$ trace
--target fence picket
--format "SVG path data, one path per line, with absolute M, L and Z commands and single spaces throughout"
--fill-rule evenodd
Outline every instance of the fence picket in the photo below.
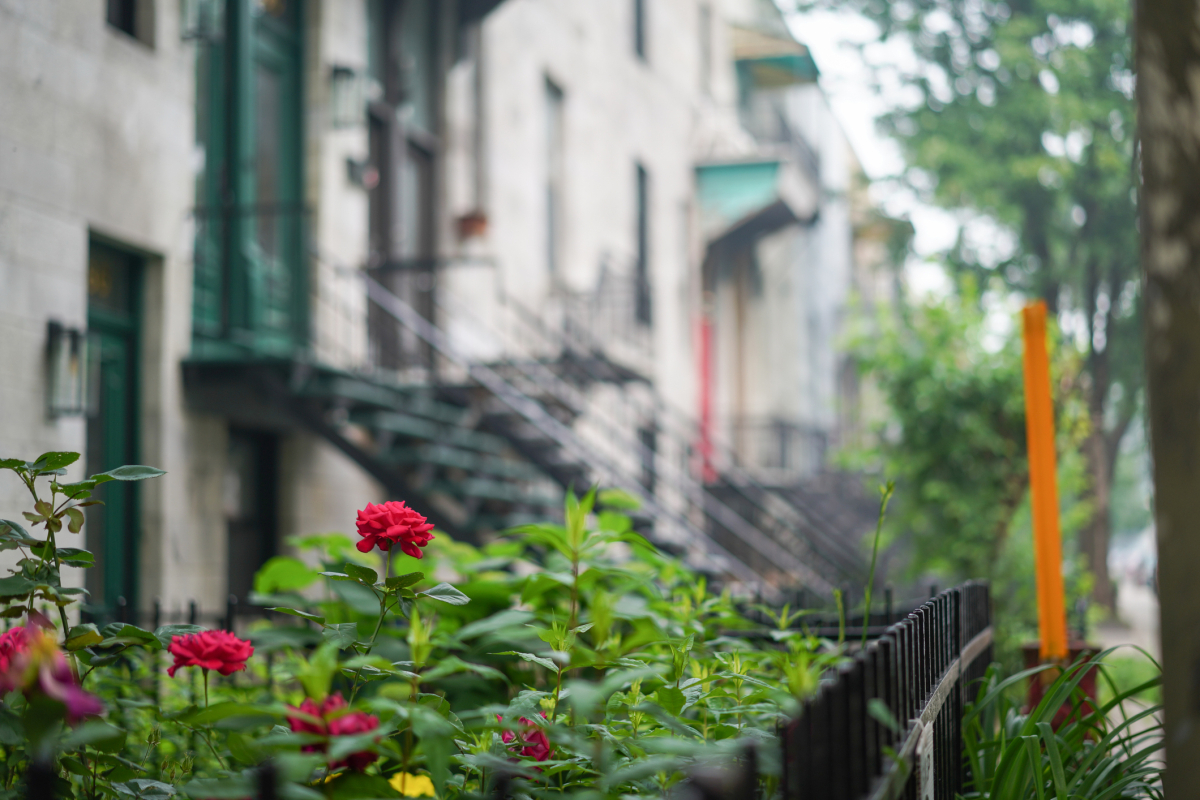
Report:
M 923 734 L 931 737 L 933 798 L 951 800 L 962 790 L 964 779 L 961 715 L 974 692 L 974 683 L 984 675 L 992 653 L 990 603 L 987 584 L 969 582 L 936 595 L 899 622 L 887 628 L 822 685 L 815 696 L 802 705 L 800 716 L 783 729 L 785 776 L 782 787 L 784 800 L 896 800 L 921 798 L 918 745 Z M 894 715 L 901 729 L 894 733 L 869 713 L 871 699 L 879 699 Z M 895 760 L 883 753 L 885 747 L 897 755 Z

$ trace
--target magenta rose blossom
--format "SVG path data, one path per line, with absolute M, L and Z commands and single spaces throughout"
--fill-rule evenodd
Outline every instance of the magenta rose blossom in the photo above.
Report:
M 545 732 L 532 721 L 522 716 L 519 720 L 522 726 L 520 755 L 542 761 L 549 759 L 551 752 L 551 747 Z M 502 741 L 506 744 L 511 744 L 517 739 L 517 735 L 512 731 L 504 730 L 501 735 Z M 542 711 L 542 717 L 546 719 L 546 713 Z M 501 721 L 501 716 L 497 714 L 497 721 Z
M 221 675 L 226 676 L 246 668 L 246 661 L 252 656 L 254 649 L 250 642 L 240 639 L 228 631 L 205 631 L 200 633 L 174 636 L 168 648 L 169 652 L 175 657 L 175 662 L 168 670 L 168 674 L 173 677 L 176 671 L 182 667 L 195 666 L 208 670 L 217 670 Z
M 358 533 L 363 539 L 355 546 L 362 552 L 368 552 L 377 545 L 382 551 L 389 551 L 394 544 L 399 544 L 401 551 L 419 560 L 423 555 L 422 548 L 435 537 L 429 532 L 434 527 L 425 517 L 409 507 L 402 501 L 390 501 L 382 504 L 370 504 L 358 512 L 356 524 Z
M 51 634 L 36 629 L 14 628 L 1 637 L 3 670 L 0 674 L 0 693 L 15 690 L 23 692 L 26 696 L 43 695 L 64 704 L 68 722 L 75 723 L 86 717 L 98 715 L 104 711 L 104 703 L 79 687 L 67 661 Z
M 369 732 L 379 727 L 378 717 L 359 711 L 350 711 L 340 692 L 329 695 L 320 705 L 311 699 L 306 699 L 299 708 L 288 706 L 291 710 L 307 716 L 289 716 L 288 721 L 293 732 L 315 734 L 323 737 L 352 735 Z M 371 751 L 360 751 L 351 754 L 344 759 L 331 764 L 331 768 L 347 767 L 355 771 L 361 772 L 379 757 Z M 327 742 L 302 745 L 302 752 L 327 752 Z
M 12 659 L 17 654 L 26 650 L 29 644 L 30 636 L 26 628 L 19 626 L 12 628 L 0 635 L 0 673 L 7 672 Z

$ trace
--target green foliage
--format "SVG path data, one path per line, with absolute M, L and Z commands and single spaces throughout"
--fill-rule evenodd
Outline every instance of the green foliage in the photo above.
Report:
M 1159 685 L 1161 679 L 1156 668 L 1140 685 L 1117 688 L 1109 668 L 1111 650 L 1060 669 L 1048 666 L 1026 671 L 1003 680 L 993 666 L 979 687 L 976 701 L 968 706 L 962 724 L 968 771 L 966 799 L 1043 800 L 1047 798 L 1161 798 L 1162 706 L 1142 704 L 1135 697 Z M 1011 695 L 1027 680 L 1041 680 L 1058 671 L 1037 707 L 1023 714 Z M 1086 697 L 1081 685 L 1092 670 L 1108 694 L 1097 701 Z
M 997 638 L 1002 662 L 1015 665 L 1020 638 L 1034 630 L 1036 617 L 1030 526 L 1021 340 L 1018 326 L 998 330 L 976 299 L 971 280 L 964 280 L 958 293 L 908 309 L 900 318 L 881 317 L 879 330 L 853 343 L 862 371 L 871 375 L 885 399 L 888 414 L 879 431 L 877 447 L 851 455 L 856 465 L 892 477 L 896 485 L 895 517 L 885 540 L 909 553 L 908 578 L 940 575 L 948 584 L 974 578 L 990 581 L 997 612 Z M 1078 449 L 1086 430 L 1086 410 L 1072 377 L 1077 372 L 1073 352 L 1050 339 L 1059 454 L 1059 481 L 1064 553 L 1073 558 L 1076 531 L 1086 523 L 1091 508 L 1080 500 L 1087 482 Z M 1076 567 L 1074 591 L 1086 594 L 1086 575 Z
M 61 709 L 47 713 L 36 695 L 11 692 L 0 701 L 0 793 L 17 793 L 36 746 L 53 757 L 59 772 L 58 795 L 81 798 L 241 798 L 253 793 L 255 767 L 270 757 L 280 774 L 280 796 L 294 799 L 396 797 L 402 774 L 428 777 L 442 798 L 485 797 L 500 774 L 512 775 L 531 797 L 571 795 L 604 798 L 663 795 L 697 761 L 735 757 L 749 740 L 761 743 L 764 797 L 777 787 L 775 728 L 842 658 L 840 649 L 792 627 L 798 616 L 785 609 L 767 631 L 746 620 L 731 595 L 710 593 L 704 579 L 657 551 L 631 529 L 626 494 L 595 491 L 565 500 L 565 525 L 529 525 L 478 549 L 440 535 L 427 546 L 417 572 L 406 557 L 358 553 L 349 537 L 328 533 L 292 540 L 298 555 L 271 559 L 256 576 L 254 601 L 279 613 L 248 632 L 256 650 L 245 670 L 226 677 L 186 668 L 167 678 L 171 637 L 202 630 L 193 626 L 167 626 L 151 632 L 127 624 L 63 626 L 55 635 L 59 647 L 77 660 L 77 681 L 108 706 L 101 718 L 64 726 Z M 35 583 L 60 565 L 91 566 L 81 554 L 32 537 L 20 524 L 6 523 L 5 541 L 28 552 L 1 603 L 21 616 L 61 595 L 58 580 Z M 376 728 L 328 737 L 297 729 L 297 722 L 320 722 L 299 705 L 325 702 L 336 693 L 350 705 L 343 714 L 372 714 Z M 35 494 L 40 525 L 53 529 L 76 501 L 55 490 L 47 507 Z M 50 454 L 37 469 L 22 461 L 12 467 L 32 487 L 35 469 L 60 470 L 66 454 Z M 342 764 L 344 758 L 361 752 L 378 756 L 362 773 Z M 124 480 L 147 473 L 127 470 L 108 473 Z

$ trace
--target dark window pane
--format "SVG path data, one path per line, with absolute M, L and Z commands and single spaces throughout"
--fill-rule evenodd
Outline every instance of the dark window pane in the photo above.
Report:
M 88 299 L 90 308 L 124 318 L 132 318 L 134 306 L 134 282 L 133 275 L 139 260 L 136 256 L 93 241 L 89 247 L 88 272 Z
M 109 25 L 131 36 L 136 37 L 137 0 L 107 0 L 106 20 Z

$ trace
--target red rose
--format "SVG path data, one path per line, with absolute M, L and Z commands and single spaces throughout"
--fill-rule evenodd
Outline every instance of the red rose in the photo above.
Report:
M 253 647 L 250 642 L 240 639 L 230 632 L 217 630 L 185 635 L 174 636 L 167 650 L 175 657 L 175 662 L 167 671 L 172 678 L 180 667 L 197 666 L 207 670 L 218 670 L 222 676 L 226 676 L 246 668 L 246 661 L 253 655 Z
M 550 757 L 551 747 L 545 732 L 529 719 L 522 717 L 518 719 L 522 726 L 521 734 L 522 746 L 520 750 L 520 755 L 533 758 L 538 761 L 545 761 Z M 501 733 L 502 741 L 507 744 L 513 743 L 517 738 L 514 732 L 506 730 Z M 497 714 L 497 720 L 501 722 L 501 716 Z M 546 714 L 542 711 L 542 717 L 546 719 Z
M 353 735 L 375 730 L 379 725 L 378 717 L 359 711 L 348 711 L 346 703 L 340 692 L 330 695 L 319 705 L 311 699 L 306 699 L 299 708 L 289 707 L 294 711 L 302 713 L 308 717 L 289 717 L 288 721 L 293 732 L 317 734 L 323 737 Z M 334 769 L 344 767 L 361 772 L 379 757 L 371 751 L 359 751 L 329 766 Z M 327 752 L 327 742 L 302 745 L 302 752 Z
M 404 553 L 418 559 L 423 557 L 422 548 L 435 537 L 429 532 L 433 527 L 426 518 L 407 506 L 403 501 L 390 501 L 382 504 L 368 504 L 365 509 L 358 511 L 356 524 L 358 533 L 363 539 L 355 546 L 362 552 L 368 552 L 377 545 L 384 551 L 389 551 L 393 544 L 398 544 Z

